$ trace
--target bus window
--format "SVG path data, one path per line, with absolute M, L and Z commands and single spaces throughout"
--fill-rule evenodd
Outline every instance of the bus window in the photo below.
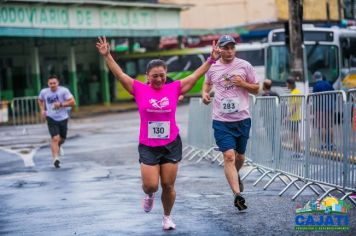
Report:
M 312 74 L 316 71 L 320 71 L 324 75 L 326 79 L 332 83 L 336 81 L 338 77 L 339 73 L 338 66 L 338 54 L 337 47 L 332 45 L 320 45 L 314 44 L 316 45 L 307 45 L 306 49 L 307 49 L 308 72 L 308 78 L 310 82 L 316 82 L 312 80 Z
M 180 56 L 175 55 L 173 56 L 166 56 L 161 59 L 166 62 L 167 66 L 168 72 L 178 72 L 182 70 L 182 60 Z
M 255 50 L 239 51 L 236 52 L 236 56 L 241 59 L 248 61 L 252 66 L 264 66 L 264 50 L 262 49 L 258 50 Z
M 185 71 L 193 71 L 203 64 L 205 61 L 205 59 L 203 55 L 201 54 L 198 54 L 194 55 L 186 55 L 182 56 L 182 60 L 183 64 L 184 65 L 182 69 Z
M 315 82 L 310 79 L 312 79 L 312 75 L 315 71 L 319 71 L 325 76 L 327 80 L 333 83 L 337 80 L 339 74 L 338 59 L 338 54 L 337 47 L 333 45 L 324 45 L 316 44 L 314 45 L 308 45 L 306 46 L 308 66 L 308 78 L 310 82 Z M 289 73 L 289 60 L 288 51 L 285 46 L 270 46 L 267 50 L 267 77 L 272 80 L 276 82 L 285 82 L 288 77 Z
M 342 59 L 342 65 L 344 68 L 355 67 L 354 63 L 352 66 L 352 58 L 356 58 L 356 38 L 345 37 L 341 37 L 343 38 L 340 38 L 340 44 Z
M 267 66 L 266 70 L 267 74 L 267 78 L 272 80 L 276 82 L 282 82 L 284 83 L 288 77 L 289 73 L 289 55 L 288 51 L 285 46 L 272 46 L 267 48 Z
M 189 71 L 191 72 L 198 68 L 205 60 L 204 56 L 200 54 L 197 54 L 193 55 L 189 55 L 169 56 L 162 58 L 167 64 L 169 73 L 176 72 L 184 72 Z

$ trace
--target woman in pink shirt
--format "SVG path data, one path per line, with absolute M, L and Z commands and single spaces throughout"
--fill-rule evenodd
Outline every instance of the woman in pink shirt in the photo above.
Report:
M 219 57 L 219 52 L 213 41 L 211 57 L 190 75 L 183 79 L 166 85 L 167 71 L 167 66 L 165 62 L 159 59 L 153 60 L 148 63 L 146 70 L 146 76 L 149 83 L 145 84 L 133 79 L 124 72 L 111 56 L 109 46 L 105 37 L 100 37 L 96 45 L 99 52 L 105 59 L 107 65 L 111 71 L 127 91 L 133 95 L 138 106 L 140 117 L 139 158 L 141 168 L 142 184 L 142 188 L 146 195 L 143 202 L 143 207 L 145 212 L 150 212 L 153 206 L 155 192 L 158 190 L 159 179 L 162 187 L 162 194 L 161 198 L 164 211 L 162 225 L 165 230 L 175 229 L 175 225 L 172 220 L 170 214 L 174 204 L 176 193 L 174 188 L 178 167 L 178 163 L 182 157 L 182 143 L 179 134 L 179 130 L 176 124 L 175 115 L 179 96 L 186 93 L 193 87 L 200 77 L 206 73 Z

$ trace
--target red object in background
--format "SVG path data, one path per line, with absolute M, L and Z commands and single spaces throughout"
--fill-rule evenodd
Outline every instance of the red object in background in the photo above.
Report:
M 184 36 L 182 40 L 182 45 L 183 43 L 184 47 L 190 48 L 201 47 L 210 46 L 214 40 L 216 43 L 222 34 L 214 34 L 216 35 L 209 34 L 211 35 L 193 36 Z M 160 42 L 160 49 L 175 49 L 179 48 L 179 44 L 178 37 L 161 37 Z M 238 34 L 234 33 L 232 34 L 228 34 L 231 35 L 236 41 L 237 42 L 241 42 L 240 37 Z
M 174 49 L 179 48 L 178 39 L 177 37 L 161 37 L 160 42 L 160 44 L 159 48 L 162 49 Z

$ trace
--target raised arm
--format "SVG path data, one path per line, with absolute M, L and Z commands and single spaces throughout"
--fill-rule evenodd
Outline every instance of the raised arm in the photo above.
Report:
M 219 52 L 219 48 L 216 46 L 215 41 L 213 41 L 212 46 L 212 51 L 210 57 L 197 69 L 190 75 L 185 78 L 181 80 L 181 93 L 183 94 L 189 91 L 189 90 L 193 88 L 193 87 L 202 75 L 204 75 L 209 69 L 211 65 L 215 63 L 215 62 L 219 57 L 220 53 Z
M 110 70 L 128 92 L 131 93 L 133 92 L 133 78 L 132 78 L 125 73 L 123 71 L 113 58 L 110 53 L 110 48 L 105 36 L 101 37 L 98 37 L 98 41 L 96 44 L 98 51 L 104 58 L 107 65 Z

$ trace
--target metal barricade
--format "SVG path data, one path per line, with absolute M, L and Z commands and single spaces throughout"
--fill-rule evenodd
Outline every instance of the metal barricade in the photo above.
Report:
M 278 97 L 257 97 L 252 117 L 253 122 L 253 126 L 251 139 L 253 140 L 254 145 L 252 151 L 252 161 L 253 161 L 267 168 L 272 169 L 276 169 L 276 159 L 275 161 L 276 153 L 275 145 L 276 143 L 276 123 L 278 103 Z
M 271 180 L 272 176 L 270 176 L 276 167 L 276 160 L 277 154 L 279 147 L 279 133 L 277 128 L 278 112 L 278 97 L 257 97 L 253 105 L 250 109 L 252 111 L 252 115 L 251 138 L 248 145 L 251 145 L 250 161 L 249 165 L 253 166 L 241 179 L 245 179 L 252 171 L 257 170 L 261 173 L 261 176 L 254 182 L 253 186 L 255 186 L 267 175 Z M 283 179 L 282 180 L 286 185 L 287 183 Z
M 203 104 L 202 99 L 195 97 L 190 98 L 189 111 L 188 134 L 188 145 L 185 149 L 185 153 L 184 158 L 189 157 L 190 160 L 197 156 L 201 157 L 198 162 L 212 152 L 215 145 L 213 134 L 212 125 L 212 104 L 207 105 Z
M 347 97 L 347 102 L 345 116 L 344 120 L 346 127 L 347 137 L 345 145 L 348 149 L 347 151 L 348 158 L 346 158 L 345 166 L 346 174 L 345 179 L 344 186 L 346 190 L 350 190 L 356 192 L 356 89 L 348 90 Z
M 305 133 L 305 95 L 285 95 L 280 97 L 280 105 L 278 114 L 280 118 L 278 126 L 280 131 L 280 137 L 279 158 L 277 166 L 280 171 L 289 173 L 295 176 L 300 177 L 304 176 L 304 166 L 303 159 L 305 155 L 305 139 L 304 141 Z
M 251 117 L 251 122 L 250 137 L 252 136 L 252 132 L 254 124 L 254 120 L 252 116 L 254 112 L 254 109 L 256 100 L 256 96 L 249 94 L 249 110 Z M 249 163 L 253 161 L 251 159 L 252 155 L 252 143 L 250 139 L 247 144 L 246 152 L 245 154 L 246 158 L 246 162 Z
M 356 192 L 356 89 L 348 91 L 347 95 L 342 91 L 334 91 L 310 94 L 306 96 L 302 95 L 286 95 L 279 97 L 255 97 L 250 94 L 250 111 L 252 119 L 251 136 L 246 151 L 247 163 L 253 167 L 240 179 L 246 178 L 253 170 L 257 170 L 263 175 L 253 184 L 255 185 L 267 175 L 270 179 L 263 189 L 265 189 L 278 177 L 286 186 L 279 194 L 280 196 L 293 185 L 298 189 L 292 200 L 298 197 L 308 187 L 322 199 L 334 191 L 338 191 L 344 194 L 343 199 L 347 198 L 356 205 L 356 201 L 348 196 Z M 205 106 L 199 98 L 192 98 L 189 110 L 188 143 L 192 148 L 188 155 L 192 158 L 199 156 L 199 161 L 212 154 L 215 144 L 212 131 L 211 106 Z M 298 186 L 297 181 L 305 183 L 302 187 Z M 323 195 L 314 187 L 318 186 L 322 191 Z M 221 152 L 214 157 L 222 158 Z M 332 187 L 327 190 L 325 186 Z
M 10 104 L 6 101 L 0 101 L 0 124 L 3 123 L 7 123 L 9 121 L 8 110 L 8 104 Z
M 39 123 L 43 123 L 40 116 L 39 111 L 40 113 L 38 102 L 38 97 L 34 96 L 32 97 L 20 97 L 14 98 L 11 104 L 12 124 L 15 125 L 35 124 Z
M 335 186 L 342 187 L 343 183 L 343 158 L 345 150 L 345 132 L 345 123 L 343 122 L 344 106 L 346 102 L 346 94 L 342 91 L 332 91 L 312 94 L 308 95 L 307 104 L 307 122 L 308 152 L 306 158 L 305 178 L 318 182 Z

